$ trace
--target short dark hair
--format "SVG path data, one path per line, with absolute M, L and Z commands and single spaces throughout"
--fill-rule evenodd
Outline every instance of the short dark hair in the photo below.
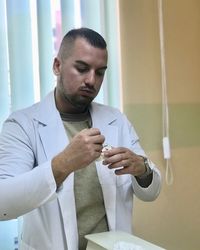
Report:
M 88 28 L 83 27 L 81 28 L 73 29 L 66 33 L 66 35 L 64 36 L 60 46 L 59 54 L 61 58 L 65 58 L 70 52 L 70 50 L 74 43 L 77 38 L 81 38 L 85 39 L 88 43 L 94 47 L 102 49 L 106 49 L 107 47 L 106 41 L 104 39 L 99 33 L 93 30 Z
M 97 32 L 91 29 L 82 27 L 84 28 L 73 29 L 68 32 L 64 37 L 63 40 L 67 39 L 76 40 L 78 38 L 82 38 L 86 39 L 88 43 L 89 43 L 93 46 L 99 48 L 106 49 L 107 46 L 105 41 L 103 37 Z

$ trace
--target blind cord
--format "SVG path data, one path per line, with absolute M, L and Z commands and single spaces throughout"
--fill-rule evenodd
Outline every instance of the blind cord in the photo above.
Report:
M 161 67 L 161 75 L 162 95 L 162 131 L 163 139 L 162 143 L 163 147 L 163 156 L 165 160 L 166 166 L 165 178 L 167 185 L 172 185 L 174 180 L 173 173 L 171 158 L 171 153 L 169 135 L 169 110 L 168 106 L 167 89 L 166 71 L 165 56 L 164 38 L 163 19 L 163 4 L 162 6 L 163 1 L 162 0 L 158 0 L 159 28 L 160 47 Z

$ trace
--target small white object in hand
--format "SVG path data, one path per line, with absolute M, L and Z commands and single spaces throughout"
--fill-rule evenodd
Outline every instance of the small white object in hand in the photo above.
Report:
M 100 156 L 96 161 L 103 161 L 104 159 L 104 152 L 113 148 L 113 147 L 107 144 L 103 146 L 102 152 Z
M 145 250 L 144 248 L 138 245 L 131 243 L 120 241 L 118 243 L 117 241 L 114 245 L 113 250 Z

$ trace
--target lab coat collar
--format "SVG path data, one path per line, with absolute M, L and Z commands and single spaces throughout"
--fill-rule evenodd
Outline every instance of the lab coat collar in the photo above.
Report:
M 34 115 L 34 118 L 45 125 L 46 125 L 56 120 L 54 119 L 59 117 L 60 121 L 61 120 L 60 115 L 56 107 L 54 93 L 54 91 L 52 91 L 41 101 L 42 105 L 38 105 L 33 115 Z M 99 112 L 101 111 L 103 105 L 98 103 L 92 102 L 90 106 L 90 112 L 93 120 L 94 118 L 95 120 L 95 121 L 99 122 L 102 124 L 110 124 L 117 119 L 115 114 L 112 111 L 112 109 L 107 110 L 104 114 L 103 116 L 99 116 Z

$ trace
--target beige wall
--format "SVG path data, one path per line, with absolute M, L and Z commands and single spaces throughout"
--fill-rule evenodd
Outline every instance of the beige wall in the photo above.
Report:
M 170 138 L 172 149 L 172 156 L 174 183 L 170 186 L 166 185 L 165 178 L 165 163 L 162 156 L 162 121 L 160 57 L 157 0 L 119 0 L 120 10 L 120 17 L 122 64 L 123 96 L 123 106 L 125 112 L 133 123 L 141 139 L 141 143 L 147 153 L 160 168 L 163 178 L 163 188 L 159 197 L 155 202 L 147 203 L 136 200 L 133 220 L 136 235 L 162 246 L 170 250 L 196 250 L 200 249 L 200 168 L 200 70 L 200 0 L 164 0 L 164 26 L 166 53 L 166 59 L 167 77 L 170 118 Z

